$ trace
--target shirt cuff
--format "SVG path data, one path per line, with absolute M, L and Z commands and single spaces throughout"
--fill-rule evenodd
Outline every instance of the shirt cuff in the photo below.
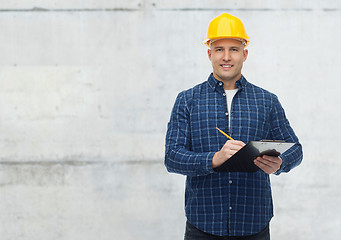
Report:
M 209 152 L 206 158 L 206 171 L 209 173 L 213 173 L 215 172 L 212 167 L 212 160 L 215 153 L 216 152 Z

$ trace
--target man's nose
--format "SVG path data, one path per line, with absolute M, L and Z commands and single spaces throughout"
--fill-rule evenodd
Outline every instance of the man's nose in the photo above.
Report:
M 224 53 L 223 60 L 225 61 L 229 61 L 230 59 L 230 55 L 228 51 L 225 51 Z

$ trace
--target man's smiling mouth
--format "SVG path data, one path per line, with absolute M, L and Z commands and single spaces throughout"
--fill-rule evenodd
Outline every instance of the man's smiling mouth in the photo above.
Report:
M 226 64 L 220 65 L 224 68 L 230 68 L 234 65 Z

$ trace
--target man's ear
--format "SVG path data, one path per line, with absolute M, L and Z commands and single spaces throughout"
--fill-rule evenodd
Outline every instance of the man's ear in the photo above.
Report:
M 211 62 L 211 49 L 208 49 L 208 53 L 207 51 L 209 59 Z
M 248 49 L 244 49 L 244 60 L 243 61 L 245 62 L 247 58 L 248 54 Z

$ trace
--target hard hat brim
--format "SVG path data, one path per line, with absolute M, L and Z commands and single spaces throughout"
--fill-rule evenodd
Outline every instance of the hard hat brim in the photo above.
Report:
M 250 41 L 250 39 L 240 38 L 240 36 L 222 36 L 222 37 L 211 39 L 207 38 L 203 40 L 203 42 L 206 46 L 210 48 L 210 42 L 213 41 L 213 42 L 218 40 L 225 39 L 233 39 L 244 42 L 245 44 L 244 43 L 244 48 L 248 46 Z

